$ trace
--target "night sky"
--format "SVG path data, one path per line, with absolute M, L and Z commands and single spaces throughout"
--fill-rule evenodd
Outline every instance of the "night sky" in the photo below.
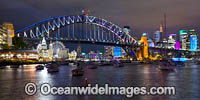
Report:
M 81 13 L 81 10 L 85 10 L 90 9 L 91 11 L 90 15 L 97 16 L 103 18 L 112 22 L 122 27 L 126 25 L 131 26 L 132 34 L 134 36 L 140 36 L 142 32 L 152 33 L 159 28 L 160 23 L 163 18 L 165 12 L 167 16 L 167 29 L 168 33 L 177 33 L 179 29 L 189 29 L 193 28 L 199 31 L 200 14 L 199 9 L 200 11 L 200 0 L 0 0 L 0 23 L 6 22 L 10 22 L 14 23 L 15 30 L 18 30 L 37 22 L 46 19 L 50 17 L 79 14 Z

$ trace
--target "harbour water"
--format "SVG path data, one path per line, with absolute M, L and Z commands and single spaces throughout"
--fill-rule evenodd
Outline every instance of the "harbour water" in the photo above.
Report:
M 85 73 L 84 76 L 77 77 L 73 77 L 71 74 L 72 66 L 63 65 L 59 67 L 60 71 L 56 73 L 48 73 L 46 68 L 40 71 L 36 71 L 35 65 L 25 65 L 18 68 L 10 68 L 10 66 L 6 66 L 4 69 L 0 69 L 0 100 L 109 100 L 107 99 L 114 100 L 126 100 L 124 99 L 131 100 L 199 100 L 200 96 L 200 66 L 193 64 L 188 64 L 184 67 L 178 67 L 175 72 L 166 72 L 157 70 L 157 65 L 149 64 L 136 65 L 132 64 L 125 64 L 125 66 L 117 68 L 112 66 L 104 66 L 97 69 L 90 69 L 84 68 Z M 176 94 L 172 96 L 166 95 L 151 95 L 149 96 L 145 95 L 139 96 L 135 96 L 128 98 L 125 96 L 115 96 L 117 95 L 110 96 L 106 96 L 94 95 L 96 96 L 84 95 L 79 96 L 73 95 L 51 95 L 45 96 L 38 92 L 33 96 L 29 96 L 25 94 L 24 87 L 26 83 L 30 82 L 34 82 L 38 86 L 44 83 L 48 83 L 54 86 L 83 86 L 85 78 L 88 78 L 88 83 L 92 84 L 96 84 L 103 85 L 107 83 L 112 86 L 144 86 L 148 87 L 155 86 L 176 86 Z

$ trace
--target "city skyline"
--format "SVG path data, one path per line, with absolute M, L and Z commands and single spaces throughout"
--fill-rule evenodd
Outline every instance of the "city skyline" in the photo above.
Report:
M 141 33 L 147 32 L 148 33 L 153 34 L 155 30 L 158 30 L 162 20 L 165 13 L 167 16 L 167 30 L 168 34 L 173 33 L 177 33 L 181 29 L 195 29 L 199 33 L 198 17 L 200 14 L 196 13 L 198 10 L 198 1 L 194 0 L 190 1 L 174 0 L 160 1 L 156 0 L 150 1 L 146 1 L 142 0 L 138 1 L 125 1 L 127 2 L 117 0 L 103 1 L 90 0 L 80 1 L 81 0 L 75 1 L 70 0 L 68 1 L 61 0 L 57 1 L 29 1 L 21 0 L 10 2 L 5 0 L 1 0 L 0 3 L 1 16 L 0 23 L 7 22 L 13 22 L 15 30 L 19 30 L 32 24 L 51 17 L 77 14 L 81 14 L 81 10 L 87 10 L 87 9 L 91 10 L 90 16 L 92 15 L 107 19 L 112 22 L 122 27 L 127 25 L 131 27 L 132 35 L 137 36 L 141 36 Z

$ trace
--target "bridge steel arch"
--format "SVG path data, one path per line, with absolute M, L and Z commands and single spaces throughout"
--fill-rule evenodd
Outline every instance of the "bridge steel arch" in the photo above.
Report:
M 72 16 L 60 16 L 47 19 L 31 25 L 25 28 L 15 32 L 15 35 L 19 36 L 17 37 L 22 37 L 25 39 L 33 40 L 42 39 L 42 37 L 46 37 L 47 40 L 68 40 L 74 41 L 72 40 L 77 40 L 81 41 L 82 38 L 80 38 L 81 34 L 79 31 L 78 37 L 74 38 L 75 33 L 77 33 L 75 27 L 78 23 L 78 29 L 81 28 L 82 28 L 82 34 L 84 34 L 84 41 L 93 41 L 118 44 L 129 45 L 136 45 L 138 44 L 136 40 L 132 37 L 131 37 L 129 33 L 124 32 L 123 29 L 116 25 L 104 19 L 95 17 L 94 16 L 76 15 Z M 60 32 L 60 30 L 64 27 L 66 28 L 64 29 L 68 29 L 68 33 L 64 32 Z M 112 39 L 113 40 L 112 42 L 108 41 Z M 56 32 L 56 36 L 55 36 L 54 32 Z M 61 36 L 63 34 L 65 34 L 65 36 Z M 87 32 L 84 33 L 83 30 Z M 84 24 L 85 24 L 85 26 L 81 25 Z

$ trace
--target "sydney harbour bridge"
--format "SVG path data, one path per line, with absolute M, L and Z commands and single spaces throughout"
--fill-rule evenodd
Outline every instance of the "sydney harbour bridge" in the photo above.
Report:
M 33 44 L 36 43 L 41 40 L 44 36 L 47 41 L 57 41 L 74 43 L 99 44 L 106 45 L 119 46 L 123 48 L 129 55 L 137 57 L 137 53 L 141 50 L 143 50 L 144 45 L 133 38 L 129 33 L 118 26 L 104 19 L 92 16 L 88 16 L 83 14 L 83 15 L 64 16 L 60 16 L 47 19 L 31 25 L 23 29 L 16 31 L 15 34 L 19 37 L 23 37 L 23 39 L 29 42 L 32 42 L 29 44 Z M 192 52 L 185 50 L 179 50 L 164 48 L 155 48 L 152 47 L 148 49 L 154 50 L 158 50 L 162 53 L 164 51 L 171 52 L 175 54 L 180 53 L 191 54 Z

